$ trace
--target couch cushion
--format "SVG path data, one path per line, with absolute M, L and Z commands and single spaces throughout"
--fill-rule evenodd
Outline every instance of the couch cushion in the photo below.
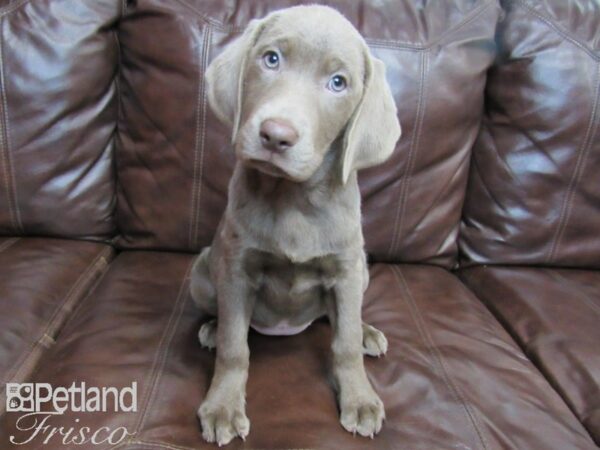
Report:
M 114 234 L 115 224 L 113 214 L 115 199 L 115 186 L 113 168 L 113 133 L 116 125 L 117 103 L 115 76 L 117 71 L 118 47 L 113 27 L 120 14 L 120 2 L 113 0 L 33 0 L 2 2 L 0 8 L 0 141 L 0 235 L 49 235 L 63 237 L 105 238 Z
M 0 237 L 0 329 L 0 378 L 2 382 L 0 389 L 0 412 L 4 409 L 5 382 L 21 382 L 27 379 L 35 367 L 42 353 L 52 346 L 55 338 L 70 313 L 104 271 L 114 252 L 109 246 L 97 243 L 50 239 Z
M 494 313 L 515 338 L 527 354 L 540 369 L 586 427 L 600 446 L 600 273 L 582 270 L 493 267 L 478 267 L 463 271 L 461 276 Z
M 356 3 L 339 0 L 327 3 L 343 12 L 367 39 L 373 53 L 387 63 L 387 76 L 398 106 L 403 135 L 391 159 L 382 166 L 363 171 L 360 177 L 363 197 L 364 226 L 368 252 L 378 260 L 426 261 L 451 266 L 456 258 L 456 239 L 466 183 L 470 150 L 479 126 L 486 69 L 492 62 L 494 51 L 493 36 L 499 8 L 494 0 L 456 0 L 440 2 L 384 2 L 372 0 Z M 173 2 L 150 0 L 129 8 L 119 28 L 119 37 L 122 48 L 122 114 L 119 128 L 117 161 L 120 182 L 118 220 L 122 235 L 120 245 L 127 248 L 163 248 L 194 251 L 210 243 L 226 203 L 227 187 L 234 161 L 230 145 L 230 131 L 219 123 L 208 107 L 203 74 L 209 62 L 235 38 L 252 18 L 264 16 L 272 10 L 303 2 L 282 0 L 230 2 L 187 0 Z
M 371 269 L 372 281 L 366 295 L 364 319 L 386 332 L 391 347 L 386 357 L 367 360 L 367 370 L 376 390 L 382 397 L 387 409 L 387 419 L 380 435 L 373 440 L 352 436 L 339 425 L 335 397 L 328 381 L 330 332 L 328 323 L 320 320 L 300 335 L 288 337 L 269 337 L 250 332 L 251 354 L 247 406 L 252 429 L 245 445 L 239 439 L 227 448 L 260 448 L 365 449 L 370 448 L 451 449 L 508 448 L 521 449 L 591 449 L 595 447 L 580 423 L 481 303 L 462 284 L 445 270 L 430 267 L 376 265 Z M 188 293 L 191 256 L 162 253 L 125 252 L 119 255 L 96 290 L 83 304 L 64 329 L 59 341 L 36 373 L 35 381 L 68 387 L 75 381 L 98 387 L 123 387 L 137 381 L 138 412 L 67 413 L 49 418 L 48 426 L 127 428 L 132 435 L 123 448 L 149 449 L 156 448 L 170 449 L 215 448 L 203 443 L 195 413 L 206 391 L 213 368 L 214 353 L 200 348 L 196 335 L 201 321 Z M 21 413 L 9 413 L 2 422 L 0 434 L 22 441 L 31 433 L 17 431 L 15 423 Z M 19 448 L 37 448 L 39 438 Z M 53 449 L 68 448 L 55 443 Z M 93 447 L 105 449 L 107 444 Z
M 600 164 L 600 3 L 596 0 L 532 1 L 506 1 L 506 16 L 499 28 L 499 57 L 488 77 L 486 109 L 481 131 L 473 150 L 473 160 L 459 245 L 468 262 L 527 265 L 531 264 L 600 268 L 600 184 L 598 180 Z

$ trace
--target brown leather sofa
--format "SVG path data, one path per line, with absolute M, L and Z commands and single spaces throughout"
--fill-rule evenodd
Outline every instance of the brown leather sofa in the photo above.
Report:
M 366 360 L 370 380 L 386 405 L 387 419 L 380 434 L 372 440 L 350 435 L 341 428 L 328 374 L 330 331 L 326 320 L 293 337 L 267 337 L 250 332 L 251 361 L 246 405 L 252 428 L 246 443 L 236 439 L 228 448 L 267 449 L 594 449 L 600 442 L 600 7 L 596 0 L 445 0 L 330 1 L 362 31 L 374 54 L 385 61 L 404 133 L 390 161 L 361 173 L 365 238 L 371 264 L 371 283 L 365 297 L 364 318 L 385 332 L 391 346 L 385 358 Z M 229 134 L 208 109 L 203 74 L 208 62 L 255 17 L 298 2 L 291 0 L 125 0 L 0 0 L 0 364 L 2 407 L 10 396 L 5 382 L 31 382 L 66 388 L 76 382 L 98 387 L 125 387 L 137 382 L 137 411 L 78 412 L 73 409 L 43 418 L 22 420 L 23 412 L 5 411 L 0 419 L 0 449 L 189 449 L 213 447 L 202 441 L 195 412 L 207 389 L 215 355 L 199 347 L 196 334 L 202 319 L 194 308 L 188 291 L 190 266 L 199 249 L 209 244 L 226 202 L 226 187 L 235 160 L 228 146 Z M 121 426 L 130 434 L 115 445 L 104 438 Z M 102 442 L 78 441 L 96 431 Z

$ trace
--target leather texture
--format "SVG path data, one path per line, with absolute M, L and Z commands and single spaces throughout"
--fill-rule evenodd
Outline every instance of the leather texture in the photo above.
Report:
M 247 409 L 252 429 L 245 443 L 238 439 L 226 448 L 409 449 L 589 449 L 596 448 L 579 422 L 487 310 L 458 279 L 439 267 L 377 264 L 371 270 L 372 281 L 367 291 L 363 319 L 385 332 L 390 344 L 387 356 L 367 359 L 367 371 L 375 389 L 385 401 L 388 416 L 382 431 L 374 440 L 352 436 L 339 425 L 335 397 L 328 379 L 330 356 L 330 329 L 327 321 L 318 321 L 302 334 L 289 337 L 269 337 L 250 332 L 251 361 L 247 391 Z M 85 300 L 65 327 L 56 346 L 47 353 L 33 379 L 67 387 L 75 380 L 84 381 L 90 386 L 129 386 L 133 380 L 138 382 L 138 412 L 84 414 L 68 412 L 52 418 L 48 425 L 70 427 L 77 416 L 80 426 L 126 427 L 135 435 L 120 449 L 186 449 L 215 448 L 202 441 L 195 413 L 207 389 L 213 367 L 214 353 L 199 347 L 197 333 L 201 320 L 188 292 L 192 256 L 162 252 L 124 252 L 117 257 L 92 295 Z M 14 427 L 15 413 L 7 413 L 0 425 L 0 433 L 23 437 Z M 18 448 L 29 449 L 34 445 L 23 445 Z M 106 449 L 106 443 L 93 448 Z
M 600 354 L 598 347 L 600 340 L 600 272 L 587 270 L 514 267 L 477 267 L 462 271 L 461 277 L 485 303 L 515 338 L 530 359 L 536 364 L 594 438 L 596 444 L 600 445 Z
M 116 201 L 113 142 L 117 111 L 117 90 L 115 76 L 117 72 L 118 48 L 114 26 L 120 14 L 120 2 L 113 0 L 45 0 L 25 1 L 20 0 L 0 3 L 0 235 L 36 235 L 104 239 L 115 234 L 114 206 Z
M 246 443 L 237 439 L 226 448 L 567 450 L 596 448 L 600 441 L 599 384 L 600 238 L 600 166 L 600 5 L 594 0 L 504 0 L 502 14 L 496 0 L 326 1 L 344 13 L 366 37 L 374 55 L 384 60 L 404 133 L 390 161 L 360 174 L 366 244 L 372 261 L 371 282 L 365 296 L 364 320 L 384 331 L 390 344 L 387 356 L 366 361 L 369 378 L 386 405 L 387 421 L 375 440 L 351 436 L 340 425 L 330 374 L 330 326 L 321 319 L 297 336 L 273 337 L 250 332 L 251 354 L 247 406 L 252 429 Z M 226 203 L 227 186 L 234 162 L 229 133 L 208 108 L 203 74 L 209 62 L 255 18 L 300 0 L 0 0 L 0 371 L 3 381 L 32 381 L 67 387 L 81 380 L 95 387 L 123 387 L 138 382 L 138 411 L 53 415 L 47 425 L 70 428 L 126 427 L 132 434 L 118 449 L 183 450 L 216 448 L 203 442 L 195 412 L 206 393 L 214 365 L 214 353 L 200 348 L 197 333 L 202 320 L 189 295 L 189 271 L 197 250 L 210 243 Z M 0 448 L 68 450 L 76 446 L 57 436 L 45 445 L 43 437 L 11 448 L 7 437 L 26 438 L 32 431 L 16 429 L 17 413 L 0 413 Z M 458 229 L 465 268 L 459 273 L 473 291 L 446 269 L 456 267 Z M 109 240 L 123 251 L 113 260 L 116 249 L 93 240 Z M 100 450 L 112 447 L 106 443 L 87 447 Z
M 486 109 L 480 134 L 475 145 L 461 232 L 460 245 L 466 264 L 481 263 L 562 266 L 600 269 L 600 184 L 597 179 L 600 167 L 600 4 L 594 0 L 538 1 L 514 0 L 505 2 L 506 16 L 499 28 L 498 60 L 490 72 L 486 89 Z
M 455 265 L 457 250 L 456 241 L 467 179 L 471 145 L 476 137 L 481 114 L 486 71 L 494 56 L 494 31 L 499 12 L 497 2 L 489 0 L 467 1 L 452 0 L 441 2 L 351 2 L 339 1 L 327 2 L 346 15 L 366 38 L 374 55 L 386 62 L 387 74 L 398 108 L 403 134 L 391 159 L 381 166 L 363 171 L 360 176 L 363 200 L 364 231 L 367 250 L 375 261 L 429 262 L 447 267 Z M 117 163 L 119 180 L 118 222 L 122 234 L 119 244 L 122 248 L 153 248 L 187 251 L 197 251 L 210 243 L 226 203 L 227 186 L 235 159 L 230 147 L 231 132 L 219 123 L 208 107 L 203 73 L 210 61 L 232 41 L 252 18 L 261 17 L 273 10 L 298 3 L 293 1 L 257 1 L 229 2 L 181 0 L 176 2 L 140 1 L 128 8 L 119 27 L 122 61 L 121 81 L 122 97 L 117 146 Z
M 5 382 L 22 382 L 28 379 L 43 353 L 54 345 L 55 339 L 70 314 L 105 270 L 114 253 L 113 248 L 102 244 L 69 240 L 11 237 L 0 237 L 0 327 L 3 331 L 0 335 L 0 413 L 5 408 Z

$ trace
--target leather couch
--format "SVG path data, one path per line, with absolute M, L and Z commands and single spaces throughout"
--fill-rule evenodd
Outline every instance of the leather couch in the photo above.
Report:
M 597 0 L 533 0 L 355 1 L 331 0 L 363 33 L 374 54 L 384 60 L 404 132 L 390 161 L 360 173 L 365 238 L 370 261 L 371 282 L 365 296 L 364 319 L 386 332 L 390 346 L 386 357 L 366 360 L 369 377 L 386 406 L 387 419 L 381 432 L 373 441 L 343 431 L 328 375 L 330 330 L 324 319 L 296 337 L 269 337 L 250 332 L 251 360 L 247 394 L 250 437 L 230 443 L 231 449 L 594 449 L 600 442 L 600 9 Z M 298 2 L 291 0 L 122 0 L 0 0 L 0 362 L 1 388 L 0 448 L 45 449 L 189 449 L 213 447 L 203 442 L 195 414 L 211 378 L 214 354 L 199 347 L 196 334 L 202 320 L 189 295 L 189 268 L 199 250 L 209 244 L 224 208 L 234 157 L 228 146 L 229 134 L 208 109 L 203 73 L 209 62 L 255 17 Z M 137 411 L 80 412 L 72 409 L 48 417 L 43 431 L 19 412 L 5 410 L 6 384 L 30 382 L 66 388 L 74 383 L 121 388 L 137 383 Z M 118 443 L 103 440 L 108 432 L 124 426 L 128 434 Z M 98 430 L 102 443 L 77 439 Z

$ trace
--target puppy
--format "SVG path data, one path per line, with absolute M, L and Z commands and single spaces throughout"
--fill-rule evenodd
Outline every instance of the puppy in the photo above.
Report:
M 333 330 L 333 373 L 338 395 L 341 425 L 348 431 L 371 437 L 380 431 L 385 414 L 383 405 L 367 378 L 362 353 L 378 356 L 388 349 L 383 333 L 361 321 L 362 298 L 369 281 L 361 227 L 360 198 L 356 170 L 381 163 L 390 156 L 401 133 L 395 106 L 386 78 L 384 64 L 372 56 L 363 38 L 345 17 L 329 7 L 311 5 L 279 10 L 249 24 L 243 35 L 227 47 L 209 66 L 206 73 L 209 104 L 219 119 L 232 127 L 232 139 L 237 161 L 229 187 L 227 207 L 211 246 L 200 254 L 192 270 L 191 294 L 204 313 L 219 317 L 204 324 L 199 331 L 200 342 L 208 348 L 216 347 L 215 371 L 210 388 L 198 411 L 205 440 L 223 445 L 238 436 L 244 440 L 250 427 L 245 411 L 245 390 L 249 363 L 248 332 L 250 327 L 263 334 L 287 335 L 301 332 L 320 316 L 327 315 Z

